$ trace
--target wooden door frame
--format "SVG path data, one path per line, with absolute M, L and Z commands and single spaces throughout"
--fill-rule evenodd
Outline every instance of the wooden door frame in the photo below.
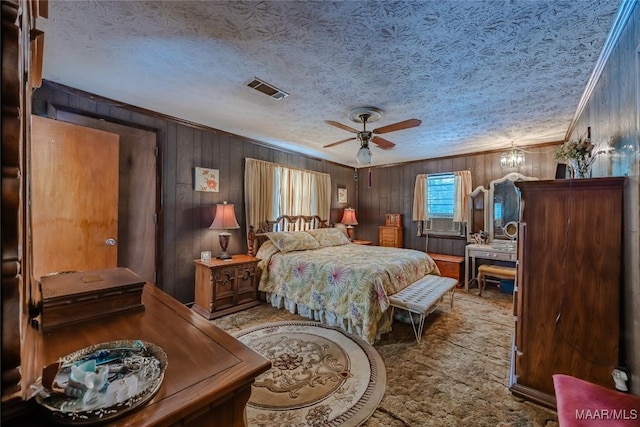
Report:
M 155 147 L 156 155 L 156 182 L 155 209 L 157 217 L 155 225 L 155 246 L 156 286 L 163 290 L 163 279 L 162 275 L 163 269 L 163 253 L 162 249 L 163 237 L 163 223 L 162 196 L 162 154 L 160 137 L 161 129 L 142 125 L 132 122 L 98 114 L 88 111 L 52 103 L 47 103 L 47 117 L 53 119 L 57 119 L 57 112 L 60 111 L 81 115 L 91 118 L 133 128 L 155 133 L 156 137 L 156 143 Z

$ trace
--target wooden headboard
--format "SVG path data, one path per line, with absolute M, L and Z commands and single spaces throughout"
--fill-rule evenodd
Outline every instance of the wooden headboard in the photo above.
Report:
M 272 220 L 267 220 L 261 228 L 255 230 L 253 226 L 249 226 L 247 238 L 248 248 L 248 255 L 255 256 L 260 246 L 267 238 L 264 233 L 271 232 L 294 231 L 303 231 L 321 228 L 328 228 L 327 220 L 322 220 L 318 215 L 310 216 L 296 216 L 284 215 Z

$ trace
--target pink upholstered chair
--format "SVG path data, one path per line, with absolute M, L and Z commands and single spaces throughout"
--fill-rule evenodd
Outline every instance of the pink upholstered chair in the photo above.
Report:
M 557 404 L 557 412 L 560 427 L 640 427 L 640 397 L 610 389 L 565 374 L 554 374 L 553 379 Z

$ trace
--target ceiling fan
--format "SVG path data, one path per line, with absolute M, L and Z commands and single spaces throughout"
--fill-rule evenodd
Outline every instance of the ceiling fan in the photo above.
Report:
M 371 123 L 379 120 L 382 116 L 382 111 L 374 107 L 361 107 L 351 111 L 349 115 L 349 119 L 354 122 L 363 124 L 363 130 L 359 131 L 353 128 L 334 121 L 326 120 L 326 123 L 339 128 L 356 134 L 356 136 L 332 143 L 324 146 L 324 148 L 328 148 L 353 140 L 358 140 L 361 145 L 357 155 L 358 162 L 362 164 L 368 164 L 371 160 L 371 154 L 368 144 L 372 142 L 382 149 L 390 149 L 394 147 L 395 143 L 373 134 L 382 134 L 405 129 L 416 127 L 421 124 L 421 120 L 415 119 L 410 119 L 385 126 L 369 131 L 366 129 L 367 123 Z

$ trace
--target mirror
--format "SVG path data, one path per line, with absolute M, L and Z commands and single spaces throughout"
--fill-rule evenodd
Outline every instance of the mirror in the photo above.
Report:
M 516 239 L 518 230 L 517 222 L 513 221 L 509 221 L 503 228 L 504 233 L 509 239 L 514 240 Z
M 496 240 L 514 240 L 509 236 L 517 234 L 517 221 L 519 220 L 520 202 L 520 194 L 513 182 L 522 181 L 538 180 L 534 177 L 528 177 L 518 173 L 510 173 L 499 179 L 491 181 L 489 192 L 489 238 L 491 241 Z M 511 223 L 513 223 L 511 227 L 506 226 Z M 508 227 L 509 231 L 505 232 Z
M 473 236 L 481 231 L 488 234 L 488 190 L 481 186 L 478 186 L 475 190 L 468 195 L 467 206 L 467 242 L 477 243 Z

